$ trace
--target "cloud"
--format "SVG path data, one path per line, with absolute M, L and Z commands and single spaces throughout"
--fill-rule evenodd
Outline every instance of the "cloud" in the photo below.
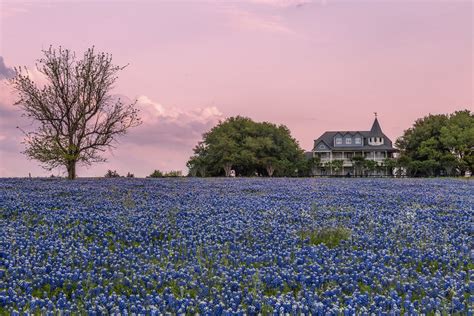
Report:
M 202 134 L 209 130 L 225 117 L 216 106 L 188 109 L 166 106 L 142 94 L 137 99 L 136 105 L 140 112 L 143 124 L 129 131 L 127 135 L 119 139 L 117 149 L 108 154 L 108 163 L 96 166 L 85 173 L 92 175 L 102 175 L 109 169 L 116 170 L 120 173 L 132 172 L 137 176 L 147 176 L 155 169 L 166 170 L 180 170 L 187 173 L 186 162 L 192 154 L 192 150 L 202 138 Z M 123 102 L 132 102 L 127 97 L 121 96 Z
M 294 7 L 300 7 L 306 4 L 314 3 L 317 1 L 311 0 L 247 0 L 251 3 L 266 5 L 283 8 Z
M 126 142 L 150 146 L 163 146 L 171 148 L 179 148 L 184 149 L 194 147 L 200 139 L 202 134 L 224 118 L 223 114 L 214 106 L 210 107 L 196 108 L 188 110 L 184 110 L 176 107 L 166 107 L 159 103 L 152 100 L 146 96 L 141 95 L 137 99 L 137 106 L 140 110 L 143 123 L 142 125 L 130 131 L 130 136 L 126 138 Z
M 284 22 L 282 17 L 278 15 L 270 14 L 259 14 L 246 10 L 239 8 L 232 7 L 234 8 L 227 8 L 223 11 L 228 15 L 231 25 L 236 28 L 249 31 L 257 31 L 274 33 L 287 34 L 295 34 Z
M 79 167 L 78 174 L 82 176 L 102 176 L 109 169 L 116 170 L 120 173 L 132 172 L 137 176 L 146 176 L 155 169 L 168 170 L 182 170 L 186 173 L 186 162 L 192 154 L 192 149 L 202 138 L 202 134 L 210 129 L 224 117 L 217 107 L 213 106 L 189 109 L 165 106 L 144 95 L 137 97 L 137 106 L 140 110 L 143 124 L 129 131 L 127 135 L 117 139 L 116 149 L 108 151 L 105 155 L 109 162 L 101 164 L 96 164 L 89 168 Z M 0 80 L 0 177 L 15 176 L 28 176 L 29 171 L 34 176 L 47 176 L 51 173 L 40 168 L 38 162 L 29 160 L 21 153 L 24 149 L 22 132 L 16 127 L 19 126 L 27 131 L 32 129 L 32 122 L 21 116 L 21 109 L 13 105 L 15 98 L 11 87 L 5 84 L 5 80 Z M 129 97 L 119 95 L 124 103 L 133 102 Z M 64 175 L 64 170 L 57 170 L 52 173 L 58 175 Z
M 5 65 L 4 60 L 2 56 L 0 56 L 0 80 L 12 78 L 15 74 L 15 70 Z
M 16 1 L 0 0 L 0 19 L 4 19 L 11 18 L 21 15 L 29 13 L 38 9 L 39 8 L 51 8 L 54 2 L 59 3 L 61 1 L 55 1 L 49 0 L 51 1 L 38 0 L 20 1 Z
M 168 170 L 176 169 L 186 171 L 185 163 L 192 154 L 192 149 L 202 138 L 202 134 L 207 131 L 224 118 L 223 114 L 216 106 L 211 106 L 189 109 L 166 106 L 144 95 L 140 95 L 136 98 L 143 124 L 130 130 L 128 134 L 121 138 L 117 139 L 116 149 L 106 153 L 107 163 L 95 165 L 89 168 L 80 167 L 78 171 L 80 176 L 101 176 L 109 169 L 115 169 L 122 173 L 131 172 L 138 176 L 145 176 L 155 169 Z M 27 131 L 32 130 L 32 122 L 23 117 L 21 109 L 14 105 L 16 97 L 12 87 L 8 85 L 6 79 L 14 75 L 14 70 L 6 66 L 1 56 L 0 58 L 0 177 L 13 176 L 27 176 L 30 171 L 33 176 L 47 176 L 52 174 L 41 169 L 36 161 L 29 161 L 21 152 L 25 149 L 22 143 L 24 135 L 17 126 Z M 46 83 L 44 76 L 35 69 L 28 69 L 28 73 L 33 80 L 41 85 Z M 133 103 L 132 99 L 122 95 L 115 95 L 125 103 Z M 59 170 L 54 173 L 61 175 L 63 171 Z

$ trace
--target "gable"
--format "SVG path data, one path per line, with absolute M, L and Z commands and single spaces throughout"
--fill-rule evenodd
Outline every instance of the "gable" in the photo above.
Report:
M 327 144 L 326 145 L 324 141 L 320 140 L 318 143 L 317 141 L 314 147 L 314 151 L 329 151 L 330 149 L 330 148 Z

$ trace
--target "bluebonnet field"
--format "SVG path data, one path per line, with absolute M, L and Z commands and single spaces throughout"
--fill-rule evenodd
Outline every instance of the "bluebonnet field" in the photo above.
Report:
M 0 180 L 1 227 L 0 232 L 0 313 L 63 311 L 73 313 L 80 311 L 98 315 L 107 313 L 136 314 L 184 313 L 215 314 L 252 314 L 288 313 L 292 314 L 435 313 L 472 313 L 474 285 L 472 250 L 474 183 L 465 180 L 329 179 L 105 179 L 68 181 L 60 180 Z M 336 226 L 346 234 L 339 243 L 321 242 L 317 233 Z

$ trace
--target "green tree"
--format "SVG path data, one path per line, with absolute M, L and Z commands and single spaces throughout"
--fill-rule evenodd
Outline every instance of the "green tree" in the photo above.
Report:
M 150 178 L 161 178 L 163 177 L 163 173 L 159 170 L 155 170 L 147 177 Z
M 474 116 L 469 110 L 455 112 L 449 115 L 429 115 L 423 118 L 416 120 L 413 126 L 404 132 L 403 136 L 397 139 L 396 146 L 400 151 L 400 159 L 401 163 L 411 176 L 433 176 L 442 174 L 444 172 L 448 174 L 454 174 L 456 171 L 463 172 L 467 169 L 473 170 L 474 126 Z
M 317 168 L 321 168 L 322 166 L 321 160 L 320 157 L 316 156 L 317 157 L 313 157 L 307 160 L 307 165 L 308 175 L 310 176 L 314 175 L 314 170 Z
M 336 175 L 342 170 L 343 166 L 343 160 L 333 160 L 332 163 L 332 168 Z
M 447 148 L 449 152 L 454 158 L 456 167 L 458 167 L 462 173 L 467 169 L 474 171 L 473 159 L 474 141 L 474 114 L 467 110 L 463 111 L 458 111 L 450 115 L 447 125 L 441 128 L 440 139 L 441 143 Z M 448 170 L 452 170 L 453 165 L 452 160 L 442 155 L 442 162 L 441 164 L 449 174 Z
M 205 169 L 207 175 L 214 176 L 229 175 L 231 170 L 235 169 L 237 174 L 250 176 L 256 173 L 272 176 L 292 176 L 302 163 L 306 163 L 303 153 L 296 140 L 292 137 L 288 128 L 283 125 L 277 125 L 267 122 L 257 123 L 248 118 L 237 116 L 221 122 L 203 135 L 203 139 L 194 149 L 194 154 L 189 160 L 187 164 L 191 174 L 198 174 L 198 169 Z
M 366 160 L 364 156 L 353 156 L 351 159 L 354 169 L 354 175 L 357 176 L 357 175 L 362 176 L 364 171 L 365 164 L 365 160 Z
M 113 171 L 109 169 L 104 176 L 106 178 L 117 178 L 122 177 L 116 172 L 118 171 L 114 170 Z
M 373 173 L 376 169 L 377 165 L 377 162 L 373 160 L 369 159 L 368 159 L 364 161 L 364 167 L 369 171 L 369 175 L 373 175 Z
M 197 176 L 206 177 L 207 159 L 207 151 L 205 147 L 204 148 L 204 144 L 200 143 L 196 147 L 193 151 L 197 154 L 193 156 L 192 156 L 186 164 L 189 170 L 189 175 L 192 176 Z
M 385 169 L 386 174 L 391 176 L 393 175 L 393 171 L 397 166 L 397 162 L 395 159 L 391 158 L 385 158 L 383 161 L 382 165 Z
M 333 161 L 327 161 L 327 162 L 323 164 L 324 168 L 327 170 L 329 170 L 329 174 L 332 175 L 333 175 Z

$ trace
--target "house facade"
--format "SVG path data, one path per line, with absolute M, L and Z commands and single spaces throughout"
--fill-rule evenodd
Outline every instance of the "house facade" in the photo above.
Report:
M 392 145 L 392 141 L 383 133 L 376 115 L 370 131 L 329 131 L 324 133 L 314 141 L 314 146 L 312 151 L 306 153 L 307 158 L 318 157 L 320 162 L 313 168 L 312 173 L 317 176 L 332 175 L 371 176 L 383 176 L 390 175 L 390 170 L 385 166 L 384 162 L 388 158 L 392 158 L 396 150 Z

